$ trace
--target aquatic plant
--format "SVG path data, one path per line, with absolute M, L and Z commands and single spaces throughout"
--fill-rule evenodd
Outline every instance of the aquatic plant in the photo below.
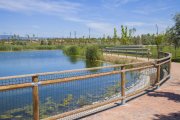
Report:
M 102 53 L 97 46 L 88 46 L 86 50 L 86 54 L 84 55 L 86 55 L 86 59 L 92 61 L 101 60 L 102 58 L 103 53 L 102 55 Z
M 89 102 L 88 101 L 85 96 L 80 96 L 79 100 L 78 98 L 77 105 L 78 103 L 79 107 L 84 107 L 82 106 L 88 105 L 91 103 Z
M 62 50 L 65 50 L 63 52 L 67 55 L 80 55 L 80 48 L 77 46 L 68 46 L 70 47 L 66 47 Z
M 54 101 L 51 97 L 46 98 L 45 102 L 42 103 L 41 101 L 40 106 L 40 118 L 45 118 L 50 116 L 53 115 L 60 113 L 61 113 L 67 110 L 68 109 L 64 109 L 66 108 L 70 105 L 73 100 L 73 96 L 72 94 L 68 94 L 63 100 L 63 101 L 58 102 Z M 28 105 L 27 105 L 21 108 L 12 109 L 7 111 L 2 114 L 4 115 L 0 115 L 0 119 L 3 120 L 8 120 L 14 118 L 12 119 L 21 120 L 25 120 L 25 119 L 27 120 L 32 119 L 33 113 L 33 111 L 32 104 Z

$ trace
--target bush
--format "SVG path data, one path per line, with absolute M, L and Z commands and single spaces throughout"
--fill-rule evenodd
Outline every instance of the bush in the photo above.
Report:
M 19 51 L 23 50 L 23 47 L 19 45 L 14 45 L 16 46 L 12 46 L 12 50 L 15 51 Z
M 172 62 L 180 62 L 180 58 L 176 58 L 178 59 L 172 59 Z
M 51 50 L 56 49 L 56 46 L 50 45 L 52 46 L 46 45 L 40 45 L 42 46 L 37 46 L 36 49 L 41 50 Z
M 86 59 L 92 61 L 101 60 L 102 58 L 102 53 L 97 46 L 89 46 L 88 48 L 87 46 L 86 55 Z
M 77 46 L 72 46 L 64 48 L 64 53 L 68 55 L 80 55 L 80 48 Z
M 11 46 L 5 45 L 0 45 L 0 51 L 10 51 L 11 50 Z

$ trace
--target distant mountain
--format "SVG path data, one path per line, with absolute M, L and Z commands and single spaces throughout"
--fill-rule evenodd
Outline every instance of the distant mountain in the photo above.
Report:
M 47 37 L 28 37 L 30 38 L 26 37 L 20 36 L 16 39 L 25 40 L 30 40 L 28 39 L 35 40 L 45 40 L 49 38 Z M 5 39 L 6 40 L 11 39 L 15 36 L 13 35 L 0 35 L 0 40 Z
M 14 35 L 0 35 L 0 40 L 5 39 L 13 38 L 11 37 Z

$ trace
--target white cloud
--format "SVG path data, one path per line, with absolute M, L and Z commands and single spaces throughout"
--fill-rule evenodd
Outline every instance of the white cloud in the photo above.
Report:
M 57 15 L 62 17 L 64 18 L 68 18 L 70 16 L 75 16 L 81 9 L 81 4 L 72 2 L 68 2 L 63 0 L 59 1 L 47 0 L 0 0 L 0 9 L 3 9 L 18 12 L 26 12 L 24 13 L 33 12 L 31 13 L 37 12 L 47 14 Z
M 120 7 L 122 5 L 129 4 L 130 3 L 140 1 L 138 0 L 102 0 L 103 4 L 104 7 L 107 8 L 113 8 Z
M 37 25 L 32 25 L 32 28 L 37 29 L 39 29 L 41 27 Z
M 101 17 L 101 12 L 108 11 L 108 9 L 103 9 L 103 11 L 98 10 L 100 11 L 96 13 L 98 15 L 102 18 L 100 19 L 93 16 L 95 14 L 94 12 L 91 12 L 92 7 L 82 3 L 78 3 L 74 1 L 69 2 L 65 0 L 0 0 L 0 9 L 2 9 L 17 12 L 26 13 L 30 13 L 34 14 L 38 13 L 52 15 L 57 16 L 62 19 L 64 19 L 68 21 L 78 22 L 92 29 L 92 31 L 95 31 L 100 34 L 108 34 L 108 35 L 113 33 L 113 28 L 119 26 L 118 32 L 120 28 L 118 21 L 118 18 L 116 21 L 116 16 L 113 16 L 113 12 L 111 18 L 107 18 L 102 15 Z M 158 24 L 160 30 L 161 30 L 165 29 L 168 25 L 168 23 L 163 23 L 156 20 L 152 20 L 152 18 L 148 18 L 148 21 L 143 21 L 143 17 L 140 21 L 131 21 L 130 19 L 126 21 L 122 21 L 121 25 L 126 25 L 129 27 L 133 27 L 137 28 L 138 33 L 138 29 L 142 29 L 141 32 L 155 31 L 155 24 Z M 126 5 L 140 0 L 101 0 L 103 1 L 100 7 L 104 6 L 106 8 L 114 9 L 118 11 L 116 12 L 121 12 L 121 16 L 123 14 L 129 14 L 124 11 L 119 7 L 122 5 Z M 170 7 L 165 6 L 160 4 L 161 5 L 157 5 L 151 6 L 153 5 L 141 6 L 143 7 L 136 6 L 139 8 L 132 10 L 130 8 L 131 12 L 139 14 L 147 15 L 151 13 L 161 12 L 170 8 Z M 36 25 L 32 25 L 31 28 L 37 29 L 41 28 L 40 27 Z M 113 20 L 113 23 L 110 23 L 106 21 L 110 21 Z M 89 12 L 87 9 L 89 6 Z
M 145 23 L 143 22 L 125 22 L 124 25 L 132 27 L 141 26 L 145 25 Z
M 99 22 L 91 22 L 87 23 L 87 26 L 90 28 L 95 30 L 104 34 L 111 34 L 113 31 L 114 25 L 110 24 L 111 23 Z
M 166 10 L 172 8 L 168 6 L 156 6 L 158 5 L 154 6 L 150 6 L 146 5 L 148 6 L 144 6 L 140 8 L 133 10 L 131 11 L 134 13 L 145 15 L 147 15 L 153 13 L 162 12 Z

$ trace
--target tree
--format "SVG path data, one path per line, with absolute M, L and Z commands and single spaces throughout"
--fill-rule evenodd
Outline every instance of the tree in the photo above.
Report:
M 52 43 L 53 45 L 52 40 L 48 40 L 48 45 L 52 45 Z
M 131 41 L 133 40 L 133 36 L 136 31 L 137 30 L 133 27 L 132 29 L 129 29 L 129 40 L 132 40 L 130 41 L 131 43 L 135 41 Z
M 174 18 L 175 24 L 175 25 L 167 30 L 166 33 L 166 38 L 168 39 L 169 43 L 173 45 L 175 50 L 175 59 L 177 56 L 177 48 L 180 47 L 180 13 L 178 13 L 174 16 L 173 20 Z
M 104 33 L 102 40 L 101 39 L 103 45 L 104 44 L 106 43 L 106 37 Z
M 150 45 L 151 43 L 151 45 L 156 44 L 155 41 L 155 35 L 153 34 L 148 34 L 150 33 L 146 34 L 142 34 L 141 36 L 142 44 L 146 45 Z
M 180 13 L 178 13 L 174 16 L 175 26 L 173 27 L 174 31 L 173 29 L 174 33 L 173 34 L 174 38 L 173 41 L 175 49 L 175 57 L 176 59 L 176 54 L 177 50 L 176 50 L 180 45 Z
M 35 41 L 35 34 L 33 34 L 33 38 Z
M 125 45 L 128 44 L 129 44 L 129 39 L 127 25 L 125 28 L 122 24 L 121 27 L 121 43 Z
M 47 41 L 45 40 L 41 40 L 40 43 L 42 45 L 47 45 Z
M 157 50 L 158 58 L 160 58 L 159 51 L 160 53 L 160 44 L 161 46 L 164 40 L 164 35 L 162 34 L 160 34 L 156 36 L 155 39 L 155 43 L 157 47 Z
M 132 34 L 133 36 L 136 31 L 136 28 L 133 27 L 132 29 L 129 29 L 129 36 L 132 37 Z
M 114 44 L 115 45 L 117 41 L 117 31 L 115 27 L 114 29 L 114 34 L 113 38 Z
M 26 35 L 28 40 L 30 39 L 30 36 L 28 34 Z

